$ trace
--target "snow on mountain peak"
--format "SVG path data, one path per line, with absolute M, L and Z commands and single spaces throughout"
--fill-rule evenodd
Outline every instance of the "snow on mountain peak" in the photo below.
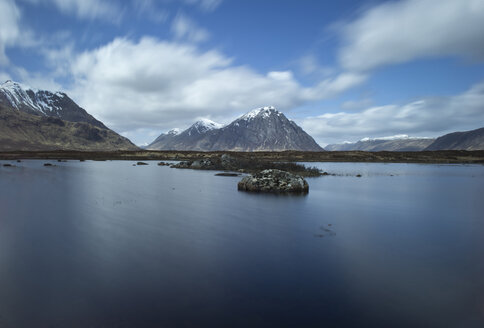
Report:
M 191 126 L 187 131 L 188 131 L 188 135 L 192 135 L 192 131 L 196 130 L 199 133 L 203 133 L 207 131 L 221 128 L 223 125 L 210 120 L 205 118 L 201 118 L 203 119 L 200 119 Z
M 178 128 L 174 128 L 167 132 L 168 135 L 178 135 L 180 133 L 180 129 Z
M 203 119 L 198 120 L 193 126 L 197 128 L 204 128 L 207 130 L 217 129 L 222 127 L 224 125 L 215 122 L 211 120 L 205 118 L 201 118 Z
M 243 115 L 240 119 L 243 120 L 251 120 L 255 118 L 256 117 L 261 116 L 264 118 L 269 118 L 271 114 L 275 114 L 280 117 L 281 113 L 273 106 L 265 106 L 267 107 L 263 107 L 255 109 L 254 109 Z
M 397 135 L 384 137 L 372 138 L 367 137 L 360 140 L 358 140 L 362 142 L 371 141 L 375 141 L 382 140 L 386 141 L 395 140 L 403 140 L 422 139 L 432 139 L 428 137 L 411 137 L 405 134 L 401 134 Z
M 5 100 L 14 108 L 18 109 L 27 107 L 42 114 L 60 112 L 62 109 L 59 105 L 58 100 L 66 96 L 64 93 L 60 92 L 53 93 L 49 91 L 45 91 L 33 88 L 27 85 L 9 80 L 8 80 L 0 85 L 0 93 L 3 94 Z
M 25 84 L 19 83 L 20 82 L 15 82 L 11 80 L 6 80 L 0 87 L 0 88 L 11 92 L 18 92 L 23 91 L 32 90 L 34 93 L 40 91 Z

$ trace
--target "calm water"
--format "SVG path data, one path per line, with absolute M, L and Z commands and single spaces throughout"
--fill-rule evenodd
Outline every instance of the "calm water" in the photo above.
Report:
M 214 172 L 171 169 L 154 165 L 133 167 L 129 161 L 56 163 L 58 167 L 42 167 L 43 161 L 25 161 L 15 168 L 0 167 L 0 327 L 365 327 L 484 327 L 484 166 L 338 163 L 319 163 L 318 167 L 341 175 L 309 179 L 310 191 L 307 196 L 279 196 L 243 193 L 235 190 L 239 178 L 214 176 Z M 346 175 L 360 173 L 362 178 Z

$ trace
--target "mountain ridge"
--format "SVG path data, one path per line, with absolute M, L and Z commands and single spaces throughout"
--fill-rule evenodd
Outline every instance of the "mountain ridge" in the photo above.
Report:
M 484 150 L 484 127 L 476 129 L 467 131 L 450 133 L 437 138 L 432 144 L 428 146 L 425 150 Z
M 103 151 L 126 150 L 135 150 L 140 149 L 126 138 L 111 130 L 80 107 L 66 94 L 61 92 L 53 92 L 35 89 L 10 80 L 0 85 L 0 150 L 4 151 L 19 150 L 76 150 L 85 151 L 90 150 Z
M 330 144 L 324 147 L 327 151 L 351 151 L 355 150 L 364 151 L 419 151 L 423 150 L 431 144 L 436 139 L 430 138 L 409 137 L 408 135 L 397 135 L 395 136 L 377 138 L 363 138 L 356 142 L 347 142 L 339 144 Z
M 194 124 L 186 130 L 176 135 L 162 134 L 152 143 L 146 148 L 150 150 L 188 150 L 211 151 L 221 150 L 244 151 L 274 151 L 293 150 L 324 151 L 306 132 L 295 123 L 287 119 L 284 114 L 278 111 L 271 106 L 254 109 L 250 111 L 226 125 L 222 126 L 216 123 L 214 128 L 204 131 L 193 131 L 198 122 Z

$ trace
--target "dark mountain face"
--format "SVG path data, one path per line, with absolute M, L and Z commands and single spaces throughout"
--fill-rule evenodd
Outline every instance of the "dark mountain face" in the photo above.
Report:
M 484 127 L 479 129 L 463 132 L 456 132 L 444 135 L 436 139 L 432 144 L 428 146 L 425 150 L 484 150 Z
M 220 150 L 243 151 L 279 151 L 288 150 L 319 151 L 323 150 L 314 140 L 295 123 L 287 119 L 283 114 L 272 107 L 264 107 L 252 111 L 246 114 L 224 127 L 218 127 L 216 123 L 205 129 L 195 128 L 198 122 L 188 129 L 177 135 L 169 138 L 167 143 L 153 142 L 147 149 L 180 150 L 190 150 L 213 151 Z
M 187 129 L 181 132 L 175 129 L 161 135 L 146 148 L 149 150 L 206 150 L 200 148 L 198 144 L 206 135 L 208 133 L 213 130 L 221 127 L 221 125 L 209 120 L 205 119 L 196 122 Z
M 400 138 L 388 139 L 363 139 L 355 143 L 348 143 L 328 145 L 324 148 L 329 151 L 351 151 L 355 150 L 364 151 L 421 151 L 431 144 L 436 139 L 424 138 L 411 138 L 404 136 Z
M 66 121 L 75 122 L 85 122 L 100 128 L 108 129 L 103 123 L 97 120 L 78 105 L 64 93 L 60 92 L 53 93 L 49 91 L 41 90 L 37 90 L 11 81 L 7 81 L 0 86 L 0 104 L 11 107 L 23 112 L 34 115 L 47 116 L 59 118 Z
M 81 108 L 64 93 L 53 93 L 48 91 L 36 90 L 8 81 L 0 86 L 0 150 L 80 150 L 103 151 L 126 150 L 134 150 L 139 149 L 127 139 L 110 130 L 101 122 L 97 120 Z

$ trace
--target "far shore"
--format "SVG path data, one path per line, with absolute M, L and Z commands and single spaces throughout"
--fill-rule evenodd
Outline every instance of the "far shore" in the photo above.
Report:
M 146 150 L 102 152 L 96 151 L 74 151 L 61 150 L 57 151 L 14 151 L 0 152 L 0 160 L 13 160 L 32 159 L 55 160 L 157 160 L 193 160 L 228 154 L 232 156 L 247 159 L 252 159 L 274 161 L 301 162 L 352 162 L 397 163 L 418 163 L 441 164 L 484 164 L 484 150 L 474 151 L 460 151 L 456 150 L 444 151 L 395 152 L 386 151 L 380 152 L 348 151 L 331 151 L 315 152 L 293 151 L 267 152 L 242 152 L 220 151 L 211 152 L 191 151 L 150 151 Z

